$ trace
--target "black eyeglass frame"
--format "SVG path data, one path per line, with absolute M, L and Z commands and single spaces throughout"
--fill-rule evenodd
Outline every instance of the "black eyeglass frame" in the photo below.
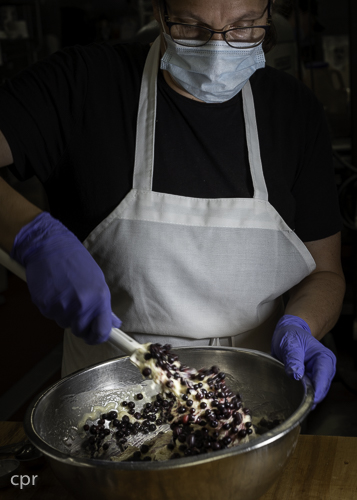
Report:
M 249 45 L 252 47 L 260 45 L 265 39 L 271 27 L 272 21 L 270 9 L 271 4 L 271 0 L 268 0 L 267 10 L 268 14 L 267 24 L 265 25 L 241 27 L 229 28 L 231 29 L 220 31 L 215 30 L 203 26 L 190 24 L 186 23 L 179 23 L 170 21 L 167 10 L 166 1 L 162 0 L 164 7 L 164 18 L 165 22 L 169 29 L 169 33 L 171 38 L 173 42 L 179 45 L 186 46 L 188 45 L 182 44 L 173 38 L 171 34 L 171 30 L 172 26 L 176 25 L 192 27 L 195 27 L 206 30 L 210 33 L 210 38 L 205 42 L 201 45 L 196 46 L 203 46 L 207 44 L 212 38 L 214 34 L 218 34 L 223 35 L 224 40 L 230 47 L 238 49 L 241 48 L 230 44 L 226 38 L 226 33 L 233 31 L 254 28 L 260 28 L 265 30 L 265 34 L 261 41 L 255 44 Z

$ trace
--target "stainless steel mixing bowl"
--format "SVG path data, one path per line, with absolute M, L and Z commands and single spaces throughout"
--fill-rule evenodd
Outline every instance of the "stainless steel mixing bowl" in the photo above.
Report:
M 63 485 L 75 498 L 90 500 L 136 500 L 141 497 L 147 500 L 190 500 L 199 497 L 208 500 L 245 498 L 245 500 L 256 499 L 266 492 L 278 477 L 295 447 L 300 430 L 300 424 L 307 415 L 313 402 L 313 390 L 308 379 L 296 381 L 286 375 L 282 364 L 269 356 L 257 351 L 233 348 L 202 347 L 198 348 L 175 348 L 181 362 L 189 366 L 200 368 L 216 365 L 225 372 L 228 386 L 241 393 L 245 406 L 250 408 L 255 418 L 284 419 L 283 423 L 253 440 L 233 448 L 196 456 L 160 462 L 114 462 L 107 459 L 92 459 L 86 456 L 78 443 L 82 441 L 76 429 L 83 414 L 92 411 L 95 405 L 102 406 L 120 400 L 120 391 L 128 390 L 135 394 L 141 386 L 141 391 L 147 393 L 153 390 L 148 381 L 143 381 L 139 370 L 132 365 L 128 357 L 123 357 L 99 364 L 66 377 L 51 387 L 31 404 L 27 412 L 24 424 L 26 433 L 31 441 L 48 459 L 55 475 Z

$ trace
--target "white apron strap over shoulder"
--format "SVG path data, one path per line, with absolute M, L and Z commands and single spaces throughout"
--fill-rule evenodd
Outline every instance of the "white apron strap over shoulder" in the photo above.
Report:
M 152 46 L 147 57 L 144 69 L 144 75 L 148 76 L 142 80 L 139 103 L 137 122 L 136 144 L 133 183 L 133 189 L 152 191 L 155 138 L 156 111 L 157 97 L 157 74 L 159 65 L 160 45 L 160 35 L 155 41 Z
M 260 146 L 256 118 L 254 102 L 250 81 L 248 81 L 242 89 L 243 101 L 243 107 L 245 122 L 247 140 L 248 154 L 254 190 L 254 198 L 262 200 L 268 201 L 268 193 L 264 177 L 260 151 Z

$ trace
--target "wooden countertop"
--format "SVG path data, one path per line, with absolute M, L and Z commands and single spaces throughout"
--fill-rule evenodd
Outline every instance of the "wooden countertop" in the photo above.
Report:
M 260 500 L 357 500 L 357 437 L 337 437 L 300 435 L 296 448 L 287 465 L 279 479 Z M 47 500 L 51 499 L 60 500 L 73 500 L 72 496 L 67 493 L 54 476 L 48 464 L 46 462 L 41 468 L 34 470 L 22 465 L 18 474 L 29 475 L 38 475 L 35 486 L 28 486 L 21 491 L 19 487 L 11 486 L 0 490 L 0 500 Z M 17 442 L 25 438 L 22 424 L 15 422 L 0 422 L 0 446 Z M 0 459 L 11 457 L 0 454 Z

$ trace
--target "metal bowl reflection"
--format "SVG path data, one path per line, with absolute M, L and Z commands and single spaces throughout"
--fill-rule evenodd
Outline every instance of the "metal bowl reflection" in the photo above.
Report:
M 133 386 L 141 385 L 144 391 L 149 387 L 127 357 L 122 357 L 82 370 L 63 379 L 51 387 L 31 404 L 27 412 L 24 424 L 26 433 L 31 441 L 48 459 L 55 475 L 63 485 L 75 498 L 90 500 L 129 500 L 143 497 L 147 500 L 190 500 L 198 496 L 207 500 L 222 498 L 229 500 L 240 497 L 246 500 L 258 498 L 265 493 L 278 477 L 295 447 L 300 430 L 299 425 L 309 412 L 313 403 L 313 390 L 308 379 L 296 381 L 286 376 L 282 363 L 261 352 L 243 349 L 218 347 L 202 347 L 198 348 L 174 348 L 182 363 L 198 368 L 218 365 L 226 374 L 227 386 L 241 393 L 245 406 L 249 407 L 256 418 L 282 419 L 283 423 L 253 440 L 233 448 L 186 458 L 161 462 L 115 462 L 103 459 L 92 459 L 74 451 L 76 438 L 76 427 L 82 415 L 92 410 L 94 405 L 104 406 L 117 390 L 126 390 Z

